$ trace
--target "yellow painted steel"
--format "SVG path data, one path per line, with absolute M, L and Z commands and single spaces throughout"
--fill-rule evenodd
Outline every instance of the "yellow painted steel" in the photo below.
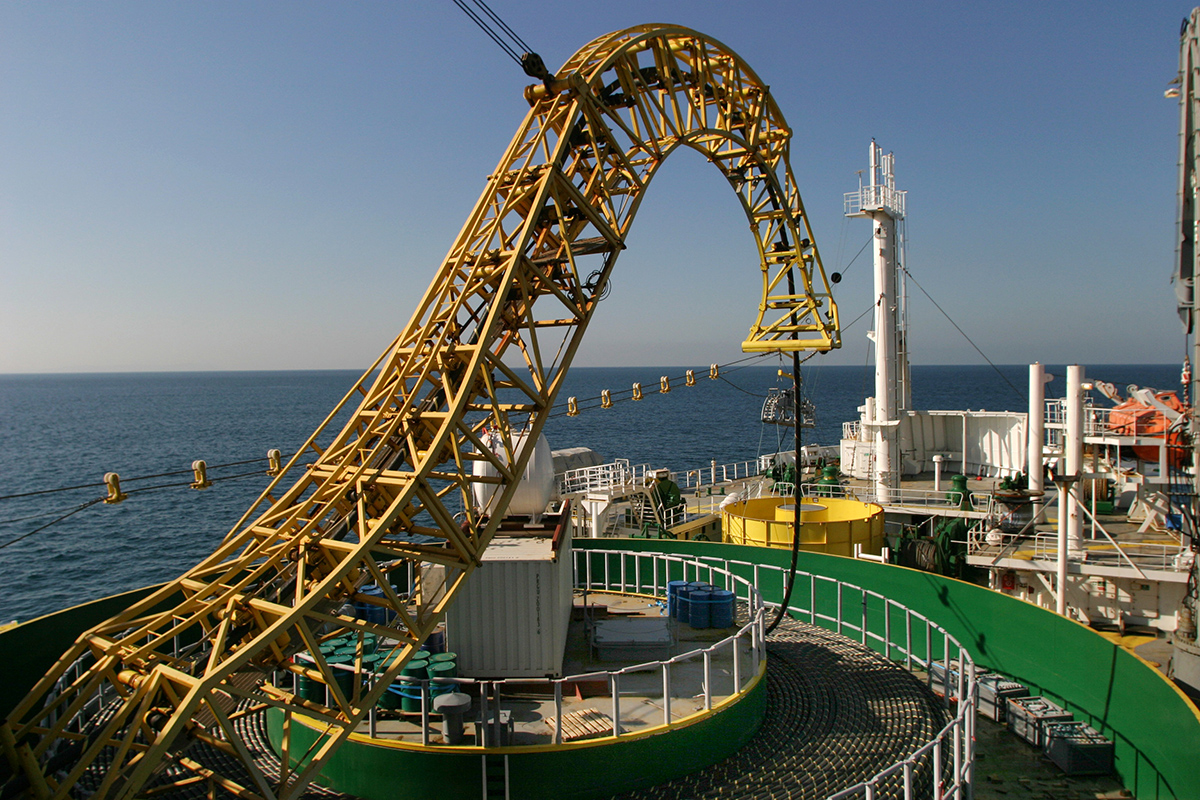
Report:
M 763 296 L 744 350 L 827 350 L 840 345 L 837 314 L 788 160 L 791 132 L 766 86 L 737 55 L 710 37 L 676 26 L 640 26 L 598 38 L 572 56 L 553 79 L 526 91 L 532 106 L 406 327 L 281 471 L 214 552 L 181 577 L 79 638 L 0 727 L 5 759 L 36 797 L 66 798 L 76 784 L 86 783 L 92 798 L 123 798 L 184 784 L 231 791 L 245 798 L 296 798 L 361 720 L 432 629 L 490 541 L 530 454 L 516 445 L 521 432 L 536 441 L 621 250 L 646 187 L 667 155 L 682 145 L 699 150 L 725 175 L 741 202 L 759 251 Z M 327 734 L 310 752 L 289 752 L 304 765 L 273 780 L 256 768 L 234 725 L 238 717 L 268 707 L 320 720 Z M 373 688 L 342 690 L 318 645 L 343 629 L 391 639 L 398 656 Z M 272 671 L 289 671 L 328 684 L 329 706 L 300 698 L 269 681 Z M 442 565 L 445 582 L 413 587 L 411 595 L 392 589 L 388 572 L 422 564 Z M 470 505 L 471 489 L 477 483 L 500 487 L 497 513 L 491 519 Z M 346 610 L 350 602 L 381 606 L 394 616 L 390 623 L 366 622 Z M 474 477 L 472 465 L 488 461 L 497 474 Z M 291 660 L 300 650 L 311 653 L 313 669 Z M 493 433 L 502 444 L 499 456 L 482 443 Z M 178 592 L 186 599 L 165 611 L 159 607 Z M 378 584 L 382 597 L 361 592 L 366 584 Z M 97 696 L 106 713 L 93 714 Z
M 802 502 L 801 550 L 853 557 L 856 544 L 866 553 L 878 555 L 884 544 L 884 516 L 881 506 L 843 498 L 815 498 Z M 730 504 L 722 513 L 723 542 L 790 549 L 792 547 L 795 515 L 793 498 L 785 497 L 762 497 Z

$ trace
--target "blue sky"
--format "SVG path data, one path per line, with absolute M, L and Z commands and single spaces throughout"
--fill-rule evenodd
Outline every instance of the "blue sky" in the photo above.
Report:
M 525 112 L 521 89 L 530 81 L 449 0 L 426 3 L 3 3 L 0 14 L 0 372 L 362 368 L 402 329 Z M 842 218 L 842 193 L 856 188 L 871 137 L 896 154 L 898 185 L 909 192 L 909 266 L 916 279 L 995 362 L 1174 362 L 1185 352 L 1169 279 L 1174 246 L 1178 105 L 1162 95 L 1178 67 L 1178 29 L 1192 6 L 1177 2 L 1001 3 L 612 2 L 581 4 L 493 1 L 493 8 L 556 69 L 576 49 L 605 32 L 648 21 L 683 24 L 710 34 L 739 52 L 768 83 L 795 132 L 791 159 L 827 268 L 841 269 L 870 235 L 866 223 Z M 680 151 L 656 176 L 576 365 L 690 365 L 735 360 L 758 300 L 757 264 L 743 215 L 721 176 L 694 153 Z M 980 363 L 975 351 L 913 286 L 910 307 L 914 363 Z M 870 305 L 870 270 L 866 253 L 849 268 L 836 293 L 846 324 Z M 827 363 L 863 364 L 866 320 L 847 330 L 844 351 L 820 357 Z

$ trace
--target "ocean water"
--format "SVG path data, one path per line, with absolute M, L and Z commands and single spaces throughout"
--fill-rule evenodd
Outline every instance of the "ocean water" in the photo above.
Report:
M 286 456 L 300 446 L 361 375 L 352 371 L 319 371 L 0 376 L 0 621 L 25 620 L 91 599 L 173 578 L 211 552 L 266 486 L 266 451 L 278 447 Z M 791 430 L 760 424 L 760 409 L 768 388 L 787 385 L 776 373 L 780 365 L 729 367 L 711 381 L 707 366 L 696 368 L 696 386 L 684 386 L 684 368 L 577 368 L 570 371 L 556 409 L 545 429 L 552 448 L 590 446 L 604 457 L 683 470 L 752 459 L 762 453 L 791 448 Z M 913 368 L 913 407 L 927 409 L 1026 410 L 1027 366 L 918 366 Z M 817 405 L 817 428 L 804 432 L 805 443 L 838 444 L 842 422 L 853 420 L 874 383 L 869 367 L 822 367 L 817 358 L 802 369 L 806 395 Z M 1086 368 L 1089 378 L 1168 390 L 1179 387 L 1177 365 L 1106 365 Z M 55 523 L 56 519 L 105 494 L 101 485 L 105 472 L 118 472 L 129 498 L 117 505 L 94 504 Z M 192 461 L 205 459 L 217 484 L 201 492 L 189 488 Z M 608 388 L 616 399 L 628 397 L 634 381 L 643 384 L 644 400 L 617 402 L 612 409 L 598 409 L 600 392 Z M 1063 367 L 1047 367 L 1060 378 L 1048 386 L 1047 396 L 1061 396 Z M 577 396 L 582 413 L 568 417 L 564 409 L 568 396 Z M 659 376 L 671 377 L 671 393 L 659 393 Z M 13 495 L 78 486 L 84 488 L 19 497 Z M 255 463 L 216 468 L 250 459 Z

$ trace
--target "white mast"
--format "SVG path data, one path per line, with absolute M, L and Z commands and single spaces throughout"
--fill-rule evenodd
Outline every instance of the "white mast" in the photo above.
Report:
M 898 415 L 911 405 L 909 371 L 904 331 L 903 291 L 898 292 L 898 268 L 902 262 L 902 226 L 906 193 L 895 189 L 893 153 L 884 154 L 879 146 L 872 140 L 869 153 L 870 162 L 869 183 L 846 197 L 846 216 L 870 218 L 873 225 L 874 295 L 875 300 L 874 329 L 867 335 L 875 343 L 875 396 L 868 400 L 863 423 L 874 431 L 874 478 L 877 500 L 885 503 L 899 483 Z

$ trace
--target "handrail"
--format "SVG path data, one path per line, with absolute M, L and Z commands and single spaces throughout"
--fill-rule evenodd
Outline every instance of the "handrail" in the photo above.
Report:
M 949 683 L 952 672 L 957 676 L 956 697 L 960 699 L 956 713 L 952 720 L 918 750 L 867 780 L 832 795 L 829 800 L 861 796 L 869 800 L 879 797 L 883 781 L 899 772 L 904 775 L 903 800 L 915 800 L 929 795 L 914 784 L 914 775 L 919 759 L 932 755 L 933 772 L 943 800 L 969 798 L 974 764 L 975 716 L 978 700 L 978 676 L 972 656 L 949 632 L 925 616 L 876 592 L 847 582 L 797 569 L 793 580 L 809 583 L 808 598 L 817 598 L 817 586 L 831 587 L 836 594 L 836 616 L 803 605 L 803 600 L 795 595 L 787 610 L 802 618 L 808 616 L 810 624 L 819 624 L 841 635 L 857 633 L 861 644 L 868 645 L 891 660 L 902 660 L 911 672 L 915 665 L 925 671 L 927 684 L 932 686 L 934 658 L 932 633 L 936 632 L 942 640 L 941 664 L 945 666 L 945 683 Z M 741 560 L 702 556 L 699 560 L 720 563 L 726 571 L 735 566 L 752 571 L 754 585 L 762 585 L 762 570 L 772 570 L 781 577 L 787 572 L 784 568 Z M 914 652 L 913 622 L 924 626 L 925 653 Z M 844 613 L 848 591 L 851 604 L 858 592 L 861 612 L 858 622 Z M 893 611 L 903 611 L 901 631 L 892 623 Z M 883 633 L 871 629 L 870 622 L 881 614 Z M 871 609 L 870 599 L 883 603 L 883 611 Z M 943 702 L 949 704 L 952 690 L 946 685 Z M 767 601 L 768 606 L 779 606 Z
M 686 578 L 690 566 L 693 576 L 731 591 L 749 607 L 749 621 L 732 634 L 706 647 L 700 647 L 664 660 L 650 661 L 611 670 L 598 670 L 556 678 L 524 678 L 481 680 L 467 678 L 419 678 L 400 675 L 399 682 L 420 688 L 422 718 L 426 719 L 431 711 L 432 686 L 443 685 L 479 686 L 481 696 L 490 698 L 487 713 L 481 706 L 479 723 L 485 726 L 493 723 L 491 707 L 500 710 L 502 706 L 501 689 L 508 684 L 520 685 L 522 692 L 529 692 L 531 686 L 544 685 L 555 697 L 554 744 L 562 744 L 563 686 L 585 681 L 606 680 L 612 705 L 611 737 L 629 735 L 621 723 L 619 682 L 621 675 L 659 670 L 662 674 L 663 698 L 663 721 L 655 730 L 669 729 L 680 724 L 671 713 L 671 666 L 702 657 L 704 665 L 704 709 L 711 710 L 718 695 L 730 699 L 744 694 L 755 685 L 762 661 L 765 657 L 765 605 L 760 594 L 751 582 L 737 575 L 684 556 L 617 550 L 607 551 L 579 550 L 574 553 L 575 588 L 590 591 L 611 591 L 634 594 L 665 595 L 673 565 Z M 731 692 L 720 694 L 714 691 L 717 681 L 713 668 L 713 657 L 724 651 L 732 655 Z M 593 560 L 604 559 L 604 583 L 593 580 Z M 610 577 L 610 558 L 620 558 L 619 578 L 616 582 Z M 748 669 L 743 669 L 739 653 L 746 645 L 751 659 Z M 369 730 L 375 731 L 376 713 L 373 708 L 368 715 Z M 422 725 L 422 745 L 429 745 L 428 725 Z M 336 668 L 354 671 L 350 665 L 330 665 Z M 458 745 L 482 750 L 484 745 Z M 367 688 L 375 677 L 367 672 Z M 635 559 L 631 570 L 626 562 L 629 558 Z M 514 747 L 542 747 L 536 744 Z

